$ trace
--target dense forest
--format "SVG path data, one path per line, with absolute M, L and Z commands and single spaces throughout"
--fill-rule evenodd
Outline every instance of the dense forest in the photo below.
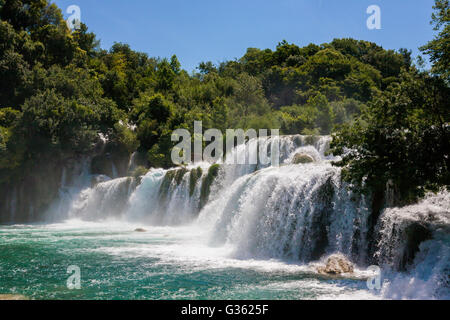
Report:
M 390 183 L 404 203 L 413 200 L 427 191 L 450 185 L 450 121 L 449 102 L 450 9 L 448 0 L 436 0 L 433 22 L 437 36 L 421 49 L 432 61 L 432 70 L 424 70 L 422 61 L 414 61 L 408 49 L 386 50 L 374 43 L 350 39 L 337 39 L 321 45 L 312 44 L 302 47 L 281 40 L 275 50 L 251 48 L 239 59 L 215 64 L 211 62 L 200 63 L 196 72 L 189 73 L 182 69 L 175 54 L 170 58 L 151 57 L 144 53 L 133 51 L 127 44 L 117 43 L 108 50 L 101 49 L 97 37 L 82 23 L 80 30 L 69 30 L 58 7 L 46 0 L 0 0 L 0 190 L 6 190 L 33 174 L 47 178 L 52 169 L 67 160 L 93 154 L 101 140 L 108 141 L 106 153 L 109 157 L 127 159 L 135 151 L 144 167 L 170 167 L 171 133 L 176 128 L 192 129 L 194 120 L 203 120 L 203 129 L 248 128 L 279 128 L 282 134 L 334 135 L 333 150 L 335 154 L 346 154 L 338 165 L 345 167 L 345 178 L 356 186 L 378 191 Z M 101 155 L 92 161 L 92 170 L 106 174 Z

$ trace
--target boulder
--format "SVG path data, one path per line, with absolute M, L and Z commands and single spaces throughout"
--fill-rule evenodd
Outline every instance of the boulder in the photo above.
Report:
M 297 153 L 294 157 L 292 161 L 293 164 L 300 164 L 313 163 L 314 161 L 314 159 L 309 155 L 302 153 Z
M 137 232 L 147 232 L 147 230 L 142 228 L 138 228 L 133 231 Z
M 335 254 L 328 257 L 328 258 L 325 266 L 318 267 L 317 270 L 320 274 L 333 275 L 338 275 L 348 273 L 353 273 L 354 269 L 352 262 L 351 262 L 344 256 L 340 254 Z

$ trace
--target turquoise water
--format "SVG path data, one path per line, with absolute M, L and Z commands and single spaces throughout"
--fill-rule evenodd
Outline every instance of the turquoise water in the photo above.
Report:
M 312 267 L 272 260 L 234 260 L 232 249 L 224 247 L 218 248 L 208 245 L 207 236 L 201 229 L 190 227 L 148 227 L 146 233 L 133 232 L 137 226 L 116 222 L 93 223 L 72 221 L 64 224 L 21 226 L 0 226 L 0 294 L 21 294 L 33 299 L 348 299 L 370 299 L 378 297 L 366 289 L 366 280 L 336 279 L 325 278 L 315 273 Z M 70 275 L 67 270 L 71 265 L 79 266 L 81 273 L 81 289 L 68 290 L 67 280 Z

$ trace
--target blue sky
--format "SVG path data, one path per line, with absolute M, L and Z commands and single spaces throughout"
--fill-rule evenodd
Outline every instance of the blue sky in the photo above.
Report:
M 330 41 L 334 38 L 350 37 L 375 42 L 388 49 L 408 48 L 412 50 L 416 56 L 419 52 L 417 48 L 433 38 L 434 33 L 429 23 L 434 0 L 264 0 L 174 0 L 170 1 L 156 0 L 53 0 L 61 8 L 67 19 L 66 9 L 71 5 L 78 5 L 81 10 L 81 20 L 100 38 L 102 48 L 109 49 L 114 42 L 128 43 L 135 50 L 145 52 L 152 56 L 169 57 L 173 54 L 177 55 L 184 69 L 191 71 L 202 61 L 211 61 L 215 63 L 241 57 L 248 47 L 267 48 L 273 49 L 283 39 L 301 46 L 311 43 L 319 44 Z M 382 30 L 369 30 L 366 25 L 366 21 L 369 16 L 366 12 L 367 7 L 374 4 L 381 8 Z

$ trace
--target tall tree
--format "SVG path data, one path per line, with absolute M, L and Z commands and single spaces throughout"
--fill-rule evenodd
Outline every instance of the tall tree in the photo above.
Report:
M 438 31 L 438 35 L 426 45 L 421 48 L 424 53 L 429 55 L 432 62 L 433 63 L 432 72 L 443 77 L 448 82 L 450 82 L 450 9 L 449 0 L 436 0 L 434 7 L 435 11 L 432 15 L 432 20 L 431 22 L 434 26 L 434 30 Z

